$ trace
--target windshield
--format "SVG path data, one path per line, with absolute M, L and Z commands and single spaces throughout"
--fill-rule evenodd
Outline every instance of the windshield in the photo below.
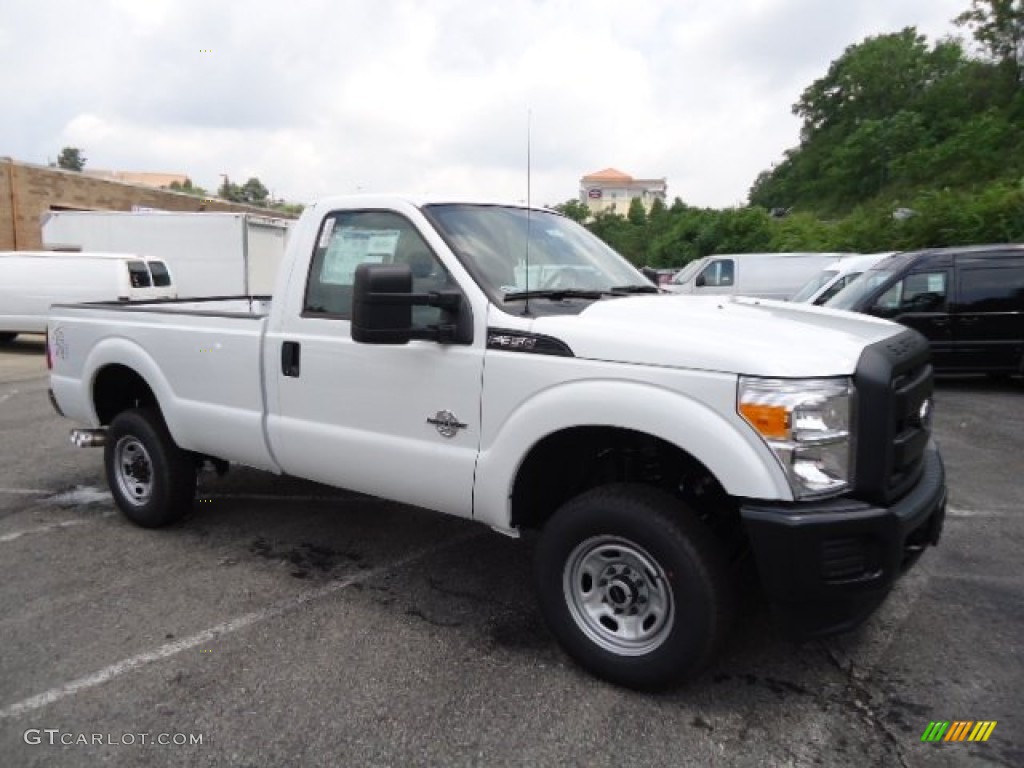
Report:
M 690 262 L 671 280 L 672 284 L 680 285 L 689 282 L 692 277 L 700 267 L 708 261 L 707 257 L 703 257 Z
M 808 281 L 797 293 L 793 295 L 790 301 L 795 302 L 807 302 L 818 290 L 824 286 L 838 274 L 838 270 L 825 270 Z
M 641 273 L 601 240 L 573 221 L 553 212 L 515 207 L 461 204 L 426 205 L 423 210 L 462 262 L 493 300 L 503 302 L 505 297 L 529 291 L 584 291 L 599 292 L 638 286 L 655 290 Z
M 825 303 L 825 306 L 837 309 L 852 310 L 856 309 L 863 299 L 884 283 L 888 282 L 899 270 L 894 269 L 890 268 L 873 268 L 863 273 Z

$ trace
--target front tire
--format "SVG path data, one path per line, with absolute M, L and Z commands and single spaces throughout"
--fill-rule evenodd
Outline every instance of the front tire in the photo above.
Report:
M 104 461 L 108 484 L 118 508 L 130 520 L 141 527 L 157 528 L 176 522 L 191 509 L 195 493 L 196 469 L 192 456 L 175 444 L 158 410 L 150 408 L 127 410 L 117 415 L 110 424 L 104 451 Z
M 731 622 L 734 601 L 732 579 L 720 546 L 704 525 L 685 505 L 662 491 L 643 485 L 620 484 L 597 488 L 568 501 L 546 525 L 536 551 L 535 574 L 540 606 L 549 627 L 561 646 L 582 666 L 603 679 L 627 687 L 648 690 L 668 688 L 698 674 L 722 644 Z

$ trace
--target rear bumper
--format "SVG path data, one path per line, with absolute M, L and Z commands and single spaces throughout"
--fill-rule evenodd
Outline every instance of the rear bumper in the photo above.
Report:
M 946 504 L 945 471 L 937 448 L 931 441 L 925 451 L 922 474 L 916 485 L 891 507 L 877 507 L 863 502 L 840 498 L 820 502 L 783 504 L 754 501 L 741 505 L 741 512 L 765 592 L 787 630 L 800 637 L 813 637 L 845 631 L 863 622 L 884 599 L 900 574 L 913 565 L 925 548 L 938 542 L 943 526 Z

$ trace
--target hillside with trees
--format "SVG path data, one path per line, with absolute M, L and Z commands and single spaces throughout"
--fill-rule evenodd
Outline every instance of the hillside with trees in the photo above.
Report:
M 692 208 L 678 199 L 669 207 L 630 210 L 626 215 L 602 213 L 587 222 L 588 227 L 637 264 L 675 267 L 699 256 L 719 252 L 813 250 L 864 252 L 969 243 L 1024 241 L 1024 0 L 976 0 L 954 21 L 972 35 L 973 46 L 957 38 L 931 43 L 913 27 L 869 38 L 847 48 L 822 77 L 809 85 L 791 109 L 802 121 L 799 145 L 787 151 L 782 161 L 759 175 L 750 190 L 748 207 L 721 210 Z

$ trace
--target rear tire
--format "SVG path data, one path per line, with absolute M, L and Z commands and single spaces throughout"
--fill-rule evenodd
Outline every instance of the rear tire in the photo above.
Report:
M 666 689 L 696 675 L 721 647 L 733 619 L 734 587 L 721 546 L 704 525 L 684 504 L 665 493 L 645 485 L 617 484 L 597 488 L 568 501 L 545 526 L 536 551 L 535 576 L 541 610 L 555 638 L 573 659 L 597 676 L 616 684 L 644 690 Z
M 117 506 L 128 519 L 141 527 L 156 528 L 168 525 L 180 519 L 191 510 L 196 487 L 196 467 L 192 455 L 175 444 L 158 410 L 151 408 L 125 410 L 114 418 L 108 430 L 104 458 L 107 481 Z

